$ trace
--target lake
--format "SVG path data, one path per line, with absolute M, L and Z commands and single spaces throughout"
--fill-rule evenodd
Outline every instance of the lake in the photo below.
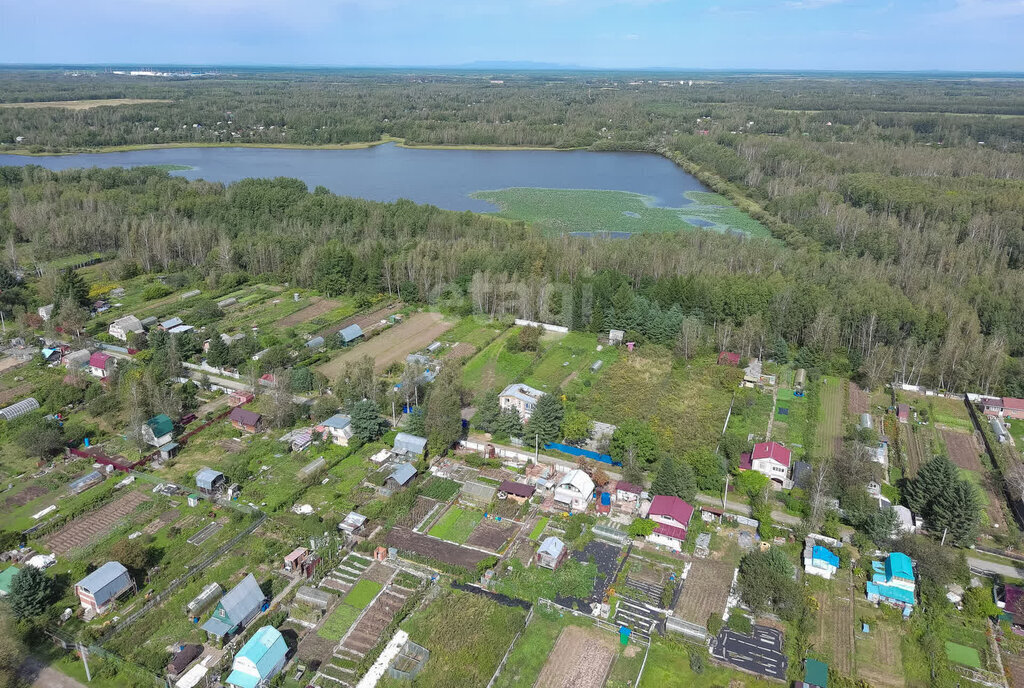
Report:
M 684 193 L 707 190 L 699 181 L 662 156 L 642 153 L 573 151 L 508 151 L 409 149 L 389 143 L 363 149 L 335 150 L 205 147 L 164 149 L 58 156 L 32 156 L 0 155 L 0 166 L 34 164 L 54 170 L 90 167 L 130 167 L 146 165 L 183 165 L 192 169 L 172 171 L 171 175 L 228 183 L 247 178 L 293 177 L 303 180 L 311 189 L 321 185 L 338 194 L 385 202 L 403 198 L 456 211 L 492 212 L 498 210 L 495 204 L 469 196 L 476 191 L 516 188 L 583 189 L 628 192 L 650 197 L 653 207 L 679 208 L 693 203 Z

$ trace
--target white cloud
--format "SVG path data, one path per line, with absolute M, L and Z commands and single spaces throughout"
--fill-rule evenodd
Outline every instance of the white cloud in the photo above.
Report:
M 633 41 L 640 40 L 641 36 L 635 33 L 625 34 L 624 39 L 628 41 Z

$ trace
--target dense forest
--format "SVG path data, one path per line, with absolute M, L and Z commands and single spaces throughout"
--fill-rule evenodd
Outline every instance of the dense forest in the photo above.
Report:
M 155 170 L 50 173 L 40 168 L 0 168 L 0 231 L 9 256 L 27 242 L 35 259 L 107 250 L 143 270 L 184 271 L 211 281 L 239 271 L 337 292 L 390 292 L 451 307 L 561 321 L 575 328 L 622 327 L 648 339 L 677 345 L 696 336 L 705 345 L 796 358 L 813 367 L 855 372 L 875 383 L 889 378 L 950 388 L 1024 395 L 1024 172 L 1024 98 L 1015 81 L 889 78 L 688 77 L 605 75 L 482 75 L 371 73 L 248 74 L 193 80 L 134 79 L 27 72 L 0 73 L 0 92 L 7 101 L 130 97 L 174 101 L 86 110 L 0 108 L 0 143 L 20 137 L 37 152 L 108 145 L 189 142 L 335 144 L 396 136 L 420 144 L 529 145 L 653 151 L 669 157 L 758 218 L 782 241 L 774 244 L 703 233 L 634 237 L 625 241 L 543 236 L 522 224 L 406 203 L 380 204 L 341 198 L 292 180 L 246 181 L 230 186 L 177 179 Z

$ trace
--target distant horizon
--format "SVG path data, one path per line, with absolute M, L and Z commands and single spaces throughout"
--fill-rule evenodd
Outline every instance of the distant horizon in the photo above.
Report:
M 158 69 L 198 69 L 293 70 L 300 71 L 329 70 L 344 71 L 348 70 L 471 71 L 483 72 L 501 70 L 544 72 L 565 72 L 610 73 L 630 72 L 651 73 L 684 72 L 695 74 L 731 74 L 746 75 L 769 74 L 783 75 L 790 74 L 915 75 L 970 75 L 1024 78 L 1024 70 L 964 70 L 937 68 L 921 69 L 865 69 L 845 68 L 813 69 L 761 67 L 723 67 L 719 68 L 676 66 L 641 66 L 599 67 L 584 65 L 569 65 L 522 61 L 481 60 L 460 64 L 321 64 L 307 63 L 183 63 L 161 62 L 44 62 L 28 63 L 0 62 L 0 69 L 12 70 L 53 69 Z
M 237 66 L 288 65 L 298 67 L 387 69 L 456 67 L 478 63 L 537 63 L 587 71 L 737 70 L 756 71 L 1024 73 L 1024 0 L 486 0 L 296 0 L 285 8 L 271 0 L 99 0 L 90 4 L 63 0 L 0 0 L 0 63 L 16 65 L 214 65 Z

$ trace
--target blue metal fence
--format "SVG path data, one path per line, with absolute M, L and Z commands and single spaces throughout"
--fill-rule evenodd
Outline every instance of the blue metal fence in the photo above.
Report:
M 614 466 L 620 466 L 623 464 L 619 461 L 615 461 L 610 455 L 599 453 L 569 445 L 558 443 L 549 442 L 544 445 L 545 450 L 554 450 L 574 456 L 580 456 L 604 463 Z

